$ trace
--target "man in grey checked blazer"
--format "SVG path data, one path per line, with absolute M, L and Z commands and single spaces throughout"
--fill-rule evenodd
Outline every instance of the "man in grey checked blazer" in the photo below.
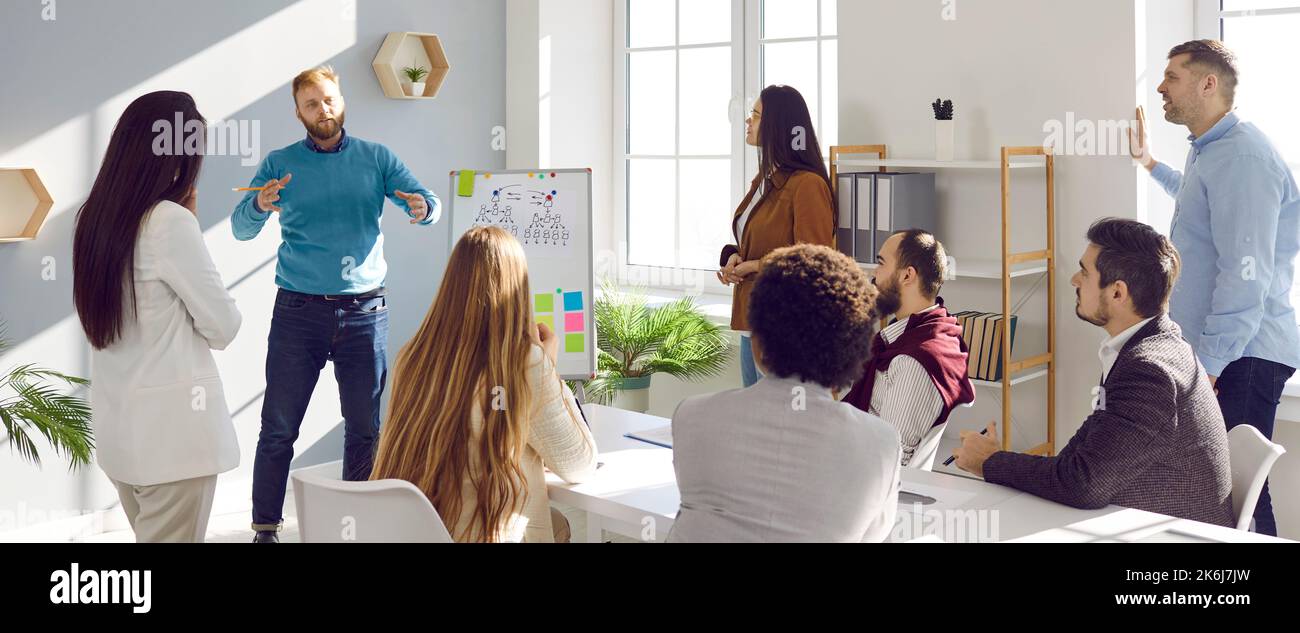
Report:
M 1140 222 L 1109 218 L 1096 222 L 1088 232 L 1089 245 L 1072 280 L 1078 299 L 1077 316 L 1106 330 L 1110 336 L 1100 347 L 1101 385 L 1092 413 L 1058 456 L 1045 457 L 1001 451 L 994 424 L 986 437 L 963 431 L 961 448 L 955 451 L 960 468 L 983 476 L 989 482 L 1008 486 L 1074 507 L 1096 509 L 1112 504 L 1225 526 L 1233 525 L 1230 463 L 1225 425 L 1216 396 L 1205 372 L 1177 325 L 1167 315 L 1167 300 L 1182 263 L 1169 240 Z

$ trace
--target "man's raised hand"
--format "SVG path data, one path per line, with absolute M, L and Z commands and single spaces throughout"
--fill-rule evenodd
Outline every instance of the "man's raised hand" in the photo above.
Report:
M 408 194 L 399 190 L 394 192 L 394 195 L 402 199 L 407 203 L 408 209 L 408 215 L 412 218 L 409 223 L 416 224 L 427 219 L 429 212 L 427 202 L 423 195 L 416 193 Z
M 265 213 L 275 212 L 277 213 L 282 210 L 273 203 L 279 201 L 280 197 L 279 192 L 289 184 L 292 178 L 292 174 L 288 174 L 282 179 L 273 179 L 264 184 L 265 189 L 259 192 L 256 201 L 259 210 Z

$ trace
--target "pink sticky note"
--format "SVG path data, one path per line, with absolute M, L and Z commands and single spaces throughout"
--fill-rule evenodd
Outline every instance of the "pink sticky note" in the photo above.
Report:
M 584 313 L 582 312 L 578 312 L 574 313 L 565 313 L 565 332 L 581 332 L 585 330 Z

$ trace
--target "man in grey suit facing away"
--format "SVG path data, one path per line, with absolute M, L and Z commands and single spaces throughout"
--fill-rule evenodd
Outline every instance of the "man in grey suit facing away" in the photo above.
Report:
M 1100 347 L 1101 385 L 1092 413 L 1058 456 L 1044 457 L 1001 451 L 993 423 L 987 436 L 963 431 L 961 447 L 955 451 L 958 466 L 991 481 L 1077 508 L 1096 509 L 1112 504 L 1225 526 L 1233 526 L 1229 453 L 1224 421 L 1207 374 L 1177 326 L 1167 315 L 1168 299 L 1182 265 L 1173 243 L 1150 227 L 1137 221 L 1110 218 L 1098 221 L 1088 230 L 1089 245 L 1072 280 L 1077 296 L 1076 315 L 1106 330 L 1110 336 Z
M 674 465 L 682 503 L 667 542 L 880 542 L 891 534 L 896 516 L 901 454 L 900 438 L 892 424 L 833 397 L 833 389 L 848 389 L 862 373 L 877 318 L 874 288 L 854 260 L 829 247 L 804 244 L 772 251 L 764 260 L 750 297 L 749 314 L 754 356 L 764 376 L 752 387 L 690 398 L 680 404 L 673 417 Z

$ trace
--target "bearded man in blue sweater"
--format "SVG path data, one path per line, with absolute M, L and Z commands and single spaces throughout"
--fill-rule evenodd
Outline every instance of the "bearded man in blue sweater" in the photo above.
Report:
M 266 188 L 246 195 L 232 215 L 232 230 L 238 241 L 255 239 L 272 213 L 279 214 L 282 241 L 276 271 L 277 294 L 268 343 L 265 392 L 253 480 L 253 542 L 278 542 L 288 473 L 301 423 L 325 361 L 333 361 L 345 426 L 343 477 L 349 481 L 368 480 L 380 425 L 380 399 L 386 384 L 388 319 L 384 285 L 386 270 L 380 221 L 386 198 L 407 212 L 411 224 L 431 225 L 441 216 L 441 203 L 435 194 L 421 185 L 388 147 L 348 136 L 344 129 L 345 107 L 336 72 L 326 66 L 301 73 L 292 83 L 297 115 L 307 131 L 306 139 L 267 155 L 250 186 Z

